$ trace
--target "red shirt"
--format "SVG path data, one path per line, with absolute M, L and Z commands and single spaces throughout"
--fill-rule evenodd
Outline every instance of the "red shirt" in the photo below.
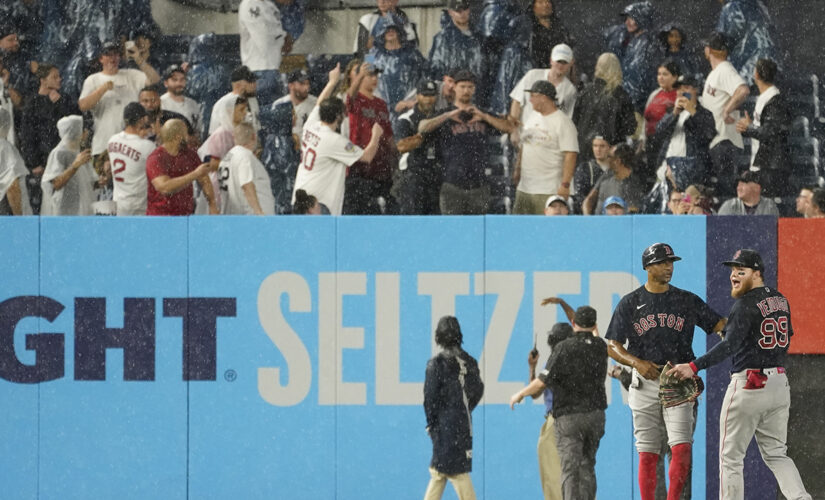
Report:
M 656 94 L 645 110 L 644 115 L 646 122 L 646 136 L 651 137 L 655 134 L 656 126 L 668 109 L 675 104 L 677 90 L 665 91 L 662 90 Z
M 148 198 L 146 215 L 189 215 L 193 213 L 194 203 L 193 188 L 191 184 L 171 195 L 165 195 L 157 191 L 151 181 L 158 176 L 166 176 L 173 178 L 185 175 L 195 170 L 201 163 L 200 159 L 195 151 L 185 147 L 175 156 L 170 155 L 163 146 L 159 146 L 148 156 L 146 165 L 148 188 Z
M 348 100 L 348 107 L 350 131 L 350 142 L 364 149 L 370 142 L 372 125 L 377 122 L 383 129 L 377 153 L 371 163 L 357 162 L 350 167 L 349 174 L 383 181 L 390 180 L 392 173 L 394 158 L 392 146 L 393 142 L 393 136 L 388 109 L 385 101 L 377 97 L 370 98 L 358 92 Z

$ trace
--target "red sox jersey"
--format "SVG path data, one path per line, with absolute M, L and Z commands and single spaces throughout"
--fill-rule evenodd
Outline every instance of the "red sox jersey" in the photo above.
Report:
M 133 134 L 123 131 L 114 135 L 108 142 L 107 147 L 113 178 L 113 199 L 116 204 L 117 216 L 132 215 L 145 215 L 147 202 L 147 186 L 146 163 L 147 158 L 155 150 L 155 145 L 150 141 Z
M 697 325 L 707 333 L 711 333 L 714 327 L 722 318 L 700 298 L 691 292 L 672 286 L 665 293 L 651 293 L 643 286 L 622 297 L 613 314 L 605 338 L 623 344 L 628 342 L 627 351 L 638 358 L 662 365 L 669 361 L 675 364 L 689 362 L 695 358 L 692 348 L 694 329 Z

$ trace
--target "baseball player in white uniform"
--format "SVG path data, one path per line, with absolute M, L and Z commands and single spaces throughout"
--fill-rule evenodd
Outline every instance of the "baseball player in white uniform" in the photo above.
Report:
M 145 215 L 147 204 L 147 186 L 146 161 L 148 157 L 155 149 L 155 144 L 145 138 L 151 129 L 151 125 L 146 110 L 137 101 L 128 104 L 124 110 L 123 115 L 125 126 L 124 130 L 114 135 L 107 143 L 107 150 L 112 171 L 113 187 L 113 199 L 116 205 L 116 212 L 118 216 L 124 216 Z
M 253 127 L 246 123 L 241 123 L 234 128 L 235 146 L 221 158 L 218 170 L 218 181 L 222 193 L 221 200 L 221 213 L 232 215 L 274 215 L 275 207 L 275 202 L 270 183 L 270 178 L 263 165 L 255 155 L 254 150 L 258 147 L 257 135 Z
M 341 122 L 346 116 L 344 104 L 340 99 L 331 96 L 340 76 L 340 64 L 329 72 L 329 81 L 318 99 L 318 103 L 310 114 L 304 127 L 302 137 L 302 160 L 297 173 L 292 199 L 294 205 L 296 190 L 301 189 L 314 196 L 327 207 L 332 215 L 340 215 L 342 211 L 347 168 L 357 161 L 371 162 L 376 153 L 383 130 L 378 124 L 373 124 L 371 138 L 367 146 L 362 150 L 338 132 Z
M 745 496 L 743 469 L 744 458 L 751 439 L 755 436 L 762 458 L 775 476 L 782 494 L 789 500 L 810 500 L 794 462 L 786 454 L 787 425 L 789 416 L 790 392 L 788 380 L 783 365 L 793 332 L 789 302 L 778 290 L 766 286 L 763 281 L 764 263 L 759 253 L 751 249 L 740 249 L 724 265 L 730 267 L 731 296 L 737 299 L 730 312 L 724 339 L 704 355 L 689 363 L 678 364 L 668 372 L 683 379 L 693 377 L 697 372 L 732 356 L 731 379 L 724 398 L 720 416 L 720 500 L 743 500 Z

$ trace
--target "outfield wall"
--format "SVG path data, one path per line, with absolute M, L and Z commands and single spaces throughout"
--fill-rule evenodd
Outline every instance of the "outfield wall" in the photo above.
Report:
M 668 241 L 681 257 L 672 284 L 709 298 L 722 315 L 728 311 L 715 298 L 727 294 L 726 272 L 708 264 L 738 242 L 707 245 L 708 237 L 741 219 L 657 216 L 562 218 L 488 216 L 484 217 L 371 217 L 0 218 L 0 258 L 7 263 L 0 290 L 0 395 L 5 417 L 0 428 L 0 467 L 5 490 L 17 498 L 207 498 L 350 499 L 421 498 L 427 483 L 430 450 L 421 403 L 425 363 L 433 353 L 432 332 L 439 316 L 455 313 L 462 324 L 466 350 L 479 359 L 486 395 L 474 414 L 474 483 L 481 499 L 541 497 L 535 449 L 544 409 L 540 402 L 507 407 L 508 398 L 526 382 L 526 358 L 537 332 L 539 337 L 564 315 L 559 307 L 539 307 L 540 298 L 559 294 L 574 307 L 588 302 L 599 311 L 599 330 L 605 332 L 617 300 L 646 279 L 639 260 L 643 249 L 655 241 Z M 627 395 L 618 382 L 608 378 L 607 430 L 597 457 L 598 499 L 638 499 L 636 460 Z M 710 377 L 695 436 L 693 496 L 700 499 L 712 481 L 709 464 L 715 461 L 713 394 L 727 383 Z M 757 218 L 742 238 L 757 238 L 770 261 L 776 257 L 776 220 Z M 697 328 L 693 349 L 704 353 L 707 337 Z M 772 223 L 774 240 L 761 236 Z M 809 333 L 798 330 L 793 343 Z M 548 351 L 540 344 L 542 364 Z

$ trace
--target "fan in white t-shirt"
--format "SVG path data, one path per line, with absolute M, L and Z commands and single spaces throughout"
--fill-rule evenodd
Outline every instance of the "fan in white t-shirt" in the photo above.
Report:
M 304 125 L 310 113 L 317 103 L 317 98 L 309 94 L 310 86 L 309 74 L 304 68 L 291 73 L 288 78 L 288 94 L 285 95 L 273 102 L 272 107 L 287 103 L 291 104 L 295 113 L 295 120 L 293 124 L 293 134 L 300 136 Z
M 543 68 L 529 70 L 525 75 L 516 85 L 509 95 L 512 100 L 509 116 L 514 123 L 523 123 L 534 110 L 527 96 L 527 92 L 536 81 L 546 80 L 553 84 L 556 90 L 556 100 L 559 109 L 563 111 L 567 116 L 572 118 L 577 95 L 577 91 L 574 85 L 569 80 L 568 75 L 574 61 L 572 49 L 567 44 L 558 44 L 552 49 L 549 69 Z
M 257 134 L 252 126 L 246 123 L 241 123 L 234 128 L 234 137 L 237 144 L 225 154 L 221 160 L 218 170 L 218 176 L 221 193 L 221 213 L 229 215 L 274 215 L 275 207 L 274 196 L 271 189 L 270 178 L 263 165 L 253 153 L 258 146 Z
M 520 159 L 514 175 L 517 185 L 514 213 L 541 215 L 544 211 L 546 201 L 550 195 L 557 194 L 565 199 L 569 198 L 571 184 L 575 171 L 577 155 L 579 151 L 577 131 L 571 119 L 557 107 L 555 90 L 552 84 L 545 80 L 537 80 L 529 90 L 531 103 L 534 111 L 527 116 L 522 128 L 521 137 Z
M 178 65 L 173 65 L 168 68 L 164 74 L 164 82 L 167 92 L 160 97 L 161 109 L 174 112 L 183 116 L 187 119 L 199 138 L 203 134 L 200 105 L 193 99 L 184 95 L 186 83 L 186 74 L 182 68 Z
M 280 11 L 274 0 L 242 0 L 238 7 L 241 62 L 252 71 L 278 70 L 280 66 L 285 44 L 288 50 L 291 46 L 292 42 L 290 37 L 282 27 Z
M 103 45 L 99 57 L 103 70 L 87 77 L 83 84 L 78 104 L 81 112 L 91 111 L 94 121 L 94 133 L 92 141 L 91 154 L 97 155 L 105 151 L 109 138 L 123 129 L 123 111 L 127 104 L 137 101 L 141 89 L 156 83 L 160 80 L 158 73 L 144 60 L 136 59 L 146 55 L 136 56 L 135 61 L 141 69 L 120 69 L 120 46 L 113 42 L 108 42 Z
M 292 203 L 294 204 L 296 190 L 301 189 L 314 196 L 327 207 L 332 215 L 341 215 L 343 206 L 346 169 L 357 161 L 371 162 L 376 153 L 383 130 L 377 123 L 372 126 L 370 142 L 363 150 L 337 132 L 346 114 L 343 102 L 338 98 L 330 97 L 340 76 L 340 64 L 329 72 L 328 82 L 318 99 L 318 103 L 310 114 L 304 127 L 302 137 L 302 160 L 299 166 L 293 191 Z
M 123 118 L 126 125 L 124 130 L 112 136 L 107 145 L 109 159 L 112 171 L 113 187 L 113 199 L 116 205 L 116 216 L 132 216 L 145 215 L 147 206 L 147 186 L 146 161 L 148 157 L 155 149 L 155 144 L 145 138 L 148 134 L 151 128 L 147 111 L 140 103 L 130 103 L 125 108 Z

